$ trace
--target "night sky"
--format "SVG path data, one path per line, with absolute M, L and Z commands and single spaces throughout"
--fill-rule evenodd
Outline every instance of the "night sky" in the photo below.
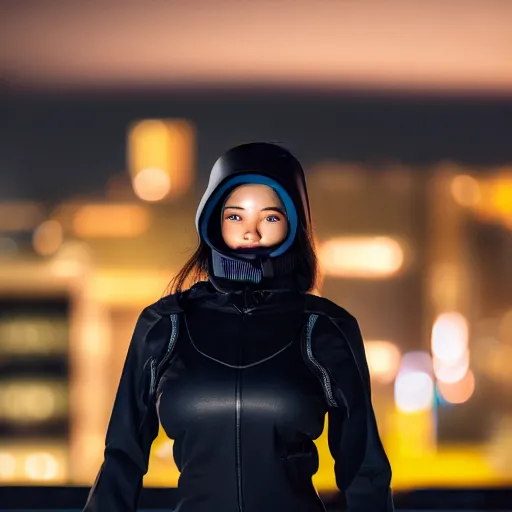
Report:
M 198 131 L 198 169 L 201 182 L 206 179 L 213 162 L 224 150 L 236 144 L 256 140 L 281 142 L 295 153 L 305 166 L 321 160 L 338 160 L 368 162 L 376 164 L 392 161 L 421 165 L 446 160 L 478 166 L 512 164 L 512 99 L 458 98 L 428 98 L 384 95 L 291 93 L 284 91 L 218 91 L 184 92 L 65 96 L 10 95 L 2 93 L 0 100 L 0 199 L 25 198 L 59 201 L 73 195 L 102 194 L 109 176 L 126 169 L 126 131 L 132 121 L 145 118 L 184 117 L 194 122 Z

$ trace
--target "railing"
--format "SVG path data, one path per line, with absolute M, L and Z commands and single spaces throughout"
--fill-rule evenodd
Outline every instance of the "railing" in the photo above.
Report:
M 448 512 L 491 511 L 512 512 L 512 488 L 482 489 L 424 489 L 410 492 L 396 493 L 394 497 L 396 511 L 409 512 L 423 511 Z M 14 486 L 10 487 L 0 487 L 0 512 L 80 512 L 86 500 L 89 489 L 82 487 L 31 487 Z M 177 500 L 177 491 L 173 488 L 146 488 L 142 494 L 139 512 L 172 512 Z M 320 494 L 329 512 L 342 512 L 339 507 L 340 499 L 339 494 Z

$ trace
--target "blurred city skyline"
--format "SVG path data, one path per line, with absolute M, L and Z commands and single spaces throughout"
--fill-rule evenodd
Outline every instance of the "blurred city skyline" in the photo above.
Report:
M 203 187 L 214 162 L 224 150 L 239 143 L 262 140 L 282 143 L 298 156 L 307 172 L 320 161 L 364 163 L 377 172 L 384 164 L 401 163 L 420 170 L 430 165 L 446 162 L 468 166 L 485 173 L 489 167 L 508 167 L 512 162 L 512 99 L 406 97 L 402 95 L 329 94 L 288 94 L 281 89 L 274 91 L 179 92 L 150 96 L 140 93 L 114 96 L 26 94 L 20 96 L 0 95 L 0 200 L 19 198 L 58 202 L 70 197 L 102 194 L 111 176 L 127 172 L 127 135 L 131 124 L 141 119 L 184 118 L 196 127 L 198 187 Z
M 111 175 L 126 171 L 126 135 L 130 124 L 143 118 L 186 118 L 197 127 L 197 173 L 200 188 L 216 158 L 231 145 L 256 140 L 279 141 L 293 150 L 308 169 L 320 159 L 376 164 L 399 162 L 416 166 L 446 161 L 473 166 L 500 166 L 512 163 L 512 59 L 509 42 L 512 3 L 501 0 L 465 0 L 456 3 L 437 0 L 409 2 L 405 0 L 304 1 L 247 2 L 220 0 L 212 11 L 207 0 L 184 2 L 67 2 L 62 0 L 6 1 L 0 4 L 0 199 L 23 198 L 59 201 L 69 196 L 100 193 Z
M 317 292 L 352 312 L 361 324 L 371 373 L 376 415 L 393 468 L 395 490 L 434 485 L 508 485 L 512 480 L 511 391 L 512 321 L 512 56 L 509 43 L 512 2 L 468 0 L 459 2 L 390 0 L 236 1 L 206 2 L 73 2 L 44 0 L 0 3 L 0 481 L 90 485 L 101 462 L 106 427 L 133 326 L 141 309 L 159 298 L 170 280 L 195 247 L 194 213 L 215 160 L 228 148 L 250 141 L 278 142 L 293 151 L 305 167 L 321 271 Z M 173 442 L 160 432 L 151 452 L 147 485 L 175 485 L 178 475 L 172 456 Z M 336 486 L 325 432 L 317 441 L 321 462 L 314 484 L 327 491 Z

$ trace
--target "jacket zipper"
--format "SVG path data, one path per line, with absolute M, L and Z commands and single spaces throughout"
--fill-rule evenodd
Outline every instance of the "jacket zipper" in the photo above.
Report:
M 235 398 L 236 420 L 236 441 L 235 439 L 236 459 L 237 486 L 238 504 L 238 512 L 243 512 L 242 474 L 241 463 L 241 382 L 241 370 L 240 368 L 236 370 L 236 394 Z M 244 289 L 244 306 L 241 313 L 242 315 L 242 324 L 244 321 L 245 315 L 249 311 L 247 297 L 247 289 Z M 238 359 L 238 365 L 241 365 L 242 361 L 242 350 L 243 348 L 240 344 L 239 348 Z
M 171 333 L 166 352 L 164 356 L 157 366 L 157 357 L 152 357 L 149 359 L 150 367 L 150 393 L 149 398 L 152 398 L 156 390 L 158 376 L 162 368 L 167 362 L 171 356 L 178 336 L 179 320 L 177 313 L 170 315 L 171 323 Z
M 238 512 L 243 512 L 242 480 L 241 469 L 241 397 L 240 374 L 241 370 L 237 368 L 236 399 L 236 458 L 237 480 L 238 508 Z
M 318 314 L 311 314 L 308 319 L 306 334 L 306 353 L 309 360 L 312 364 L 320 373 L 321 377 L 317 374 L 323 387 L 327 400 L 328 404 L 333 407 L 337 407 L 337 403 L 333 395 L 331 381 L 327 371 L 314 357 L 312 349 L 312 332 L 315 324 L 318 318 Z M 342 398 L 345 406 L 348 418 L 350 413 L 347 399 L 341 389 L 339 389 Z

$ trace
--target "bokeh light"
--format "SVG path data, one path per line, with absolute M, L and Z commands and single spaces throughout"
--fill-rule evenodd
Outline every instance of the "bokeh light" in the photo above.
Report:
M 443 399 L 452 404 L 461 404 L 469 400 L 475 391 L 475 378 L 472 371 L 468 370 L 461 379 L 454 382 L 439 381 L 437 384 L 438 389 Z
M 365 342 L 365 350 L 370 373 L 372 379 L 382 383 L 387 383 L 392 382 L 396 375 L 400 364 L 401 353 L 396 344 L 388 341 L 383 341 L 375 340 Z
M 397 408 L 402 412 L 411 413 L 426 410 L 432 408 L 434 397 L 434 386 L 432 378 L 426 372 L 420 372 L 415 371 L 408 373 L 399 373 L 395 382 L 395 400 Z
M 33 242 L 34 250 L 39 254 L 43 256 L 48 256 L 56 253 L 62 244 L 63 240 L 63 230 L 61 224 L 55 220 L 47 220 L 37 227 L 33 235 Z
M 477 205 L 481 198 L 481 192 L 478 180 L 471 176 L 467 175 L 458 175 L 453 178 L 451 185 L 451 192 L 455 200 L 461 205 L 467 207 L 472 207 Z
M 440 360 L 447 363 L 456 362 L 462 358 L 468 346 L 468 326 L 467 321 L 464 316 L 456 312 L 448 312 L 440 315 L 435 321 L 433 326 L 431 343 L 433 355 Z
M 0 452 L 0 480 L 5 479 L 9 479 L 13 477 L 16 471 L 16 458 L 8 452 Z
M 433 357 L 433 365 L 435 377 L 441 382 L 448 383 L 454 383 L 461 380 L 465 376 L 469 369 L 469 351 L 465 351 L 459 359 L 455 361 L 446 361 Z
M 59 465 L 55 457 L 49 453 L 39 452 L 40 453 L 35 453 L 28 456 L 25 461 L 25 471 L 28 477 L 33 480 L 50 480 L 56 477 L 59 471 Z
M 431 357 L 428 353 L 421 351 L 412 351 L 403 355 L 395 382 L 394 393 L 395 401 L 397 409 L 402 412 L 409 413 L 424 411 L 429 409 L 433 406 L 435 393 L 434 392 L 434 382 L 432 376 L 432 361 Z
M 339 237 L 323 242 L 319 248 L 319 260 L 326 275 L 337 277 L 360 278 L 378 278 L 389 277 L 397 273 L 401 268 L 404 262 L 404 252 L 399 242 L 390 237 Z
M 148 230 L 151 224 L 151 214 L 144 205 L 136 204 L 87 204 L 78 208 L 73 218 L 73 229 L 76 235 L 82 238 L 131 238 L 139 236 Z
M 134 191 L 139 198 L 145 201 L 152 202 L 159 201 L 165 198 L 171 189 L 171 178 L 163 169 L 155 168 L 145 168 L 138 173 L 133 179 L 133 187 Z

